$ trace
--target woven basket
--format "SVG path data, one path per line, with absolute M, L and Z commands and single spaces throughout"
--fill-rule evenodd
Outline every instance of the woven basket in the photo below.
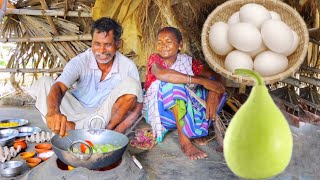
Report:
M 224 68 L 225 56 L 221 56 L 212 51 L 209 44 L 209 31 L 211 26 L 215 23 L 221 21 L 226 22 L 232 14 L 238 11 L 244 5 L 250 3 L 254 3 L 262 5 L 270 11 L 274 11 L 278 13 L 281 17 L 282 21 L 284 22 L 298 34 L 300 40 L 299 45 L 295 52 L 288 57 L 288 61 L 289 61 L 287 70 L 279 74 L 273 76 L 265 77 L 264 80 L 266 84 L 274 83 L 282 80 L 289 76 L 292 76 L 298 69 L 304 60 L 307 52 L 308 47 L 309 37 L 307 27 L 304 21 L 301 17 L 298 12 L 288 5 L 284 3 L 279 0 L 230 0 L 219 6 L 209 15 L 204 24 L 202 31 L 201 37 L 202 49 L 205 56 L 207 62 L 213 69 L 213 70 L 227 78 L 232 80 L 238 83 L 249 85 L 253 85 L 254 81 L 250 78 L 242 76 L 238 76 L 234 75 L 229 71 Z

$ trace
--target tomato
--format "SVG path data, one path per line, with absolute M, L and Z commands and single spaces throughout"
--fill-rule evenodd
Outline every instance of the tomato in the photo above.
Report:
M 80 145 L 80 149 L 82 153 L 85 153 L 88 147 L 84 144 L 83 143 Z M 93 143 L 91 141 L 87 140 L 84 141 L 86 142 L 91 146 L 89 147 L 93 147 Z

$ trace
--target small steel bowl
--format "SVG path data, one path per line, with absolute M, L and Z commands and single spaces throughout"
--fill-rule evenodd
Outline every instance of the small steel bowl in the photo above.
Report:
M 0 144 L 2 147 L 6 146 L 10 146 L 12 145 L 15 138 L 16 136 L 17 138 L 18 132 L 19 134 L 18 130 L 14 129 L 4 129 L 0 130 Z
M 13 177 L 18 175 L 21 174 L 21 173 L 23 169 L 23 162 L 17 161 L 9 161 L 7 162 L 6 162 L 0 165 L 0 170 L 1 176 L 6 177 Z

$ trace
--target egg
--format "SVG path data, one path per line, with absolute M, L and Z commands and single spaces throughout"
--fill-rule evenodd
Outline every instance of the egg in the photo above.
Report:
M 271 15 L 271 19 L 277 20 L 281 20 L 281 18 L 279 14 L 273 11 L 269 11 L 269 12 Z
M 271 19 L 271 15 L 268 10 L 263 6 L 258 4 L 252 3 L 250 3 L 245 5 L 240 8 L 239 13 L 240 22 L 244 22 L 254 24 L 252 25 L 256 26 L 259 30 L 260 28 L 264 22 Z
M 228 35 L 229 25 L 224 22 L 218 22 L 211 26 L 209 33 L 209 44 L 212 50 L 219 55 L 225 56 L 226 55 L 233 50 L 233 48 L 231 44 L 229 43 L 228 39 Z
M 264 77 L 266 77 L 276 75 L 283 72 L 287 69 L 288 65 L 288 61 L 287 57 L 282 54 L 271 51 L 265 51 L 256 56 L 256 57 L 254 60 L 254 64 L 253 69 L 259 73 Z
M 252 70 L 253 66 L 253 61 L 251 57 L 246 53 L 238 50 L 235 50 L 231 52 L 226 56 L 225 63 L 225 69 L 226 69 L 231 72 L 232 72 L 236 69 L 241 68 L 248 69 Z
M 293 40 L 293 34 L 291 28 L 285 24 L 285 23 L 279 20 L 268 20 L 262 25 L 261 30 L 261 34 L 263 41 L 267 47 L 271 50 L 275 52 L 282 53 L 287 52 L 291 47 Z
M 230 25 L 228 33 L 228 38 L 231 45 L 239 50 L 247 52 L 253 51 L 257 49 L 261 44 L 262 40 L 261 35 L 259 31 L 256 27 L 251 24 L 245 23 L 238 23 Z
M 230 16 L 230 17 L 227 22 L 228 25 L 235 24 L 235 23 L 239 23 L 240 22 L 239 15 L 239 11 L 236 12 Z
M 251 58 L 253 58 L 259 54 L 260 53 L 264 51 L 268 50 L 268 49 L 263 42 L 262 42 L 258 48 L 256 50 L 248 52 L 248 54 L 249 54 Z
M 286 56 L 288 56 L 292 54 L 297 48 L 299 44 L 299 37 L 297 33 L 293 30 L 292 29 L 293 37 L 293 42 L 289 50 L 285 51 L 283 54 Z

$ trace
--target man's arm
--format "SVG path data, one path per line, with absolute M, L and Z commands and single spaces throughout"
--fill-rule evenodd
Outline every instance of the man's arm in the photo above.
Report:
M 129 115 L 115 128 L 115 131 L 122 133 L 124 133 L 128 128 L 129 130 L 129 127 L 133 125 L 136 119 L 137 120 L 138 118 L 140 114 L 141 116 L 141 112 L 143 105 L 142 103 L 137 102 L 136 105 Z
M 65 135 L 67 119 L 65 115 L 61 114 L 60 109 L 60 105 L 63 98 L 65 94 L 68 89 L 64 84 L 60 82 L 56 82 L 51 88 L 48 96 L 47 97 L 47 110 L 46 119 L 48 128 L 50 128 L 53 132 L 57 134 L 59 133 L 61 137 Z

